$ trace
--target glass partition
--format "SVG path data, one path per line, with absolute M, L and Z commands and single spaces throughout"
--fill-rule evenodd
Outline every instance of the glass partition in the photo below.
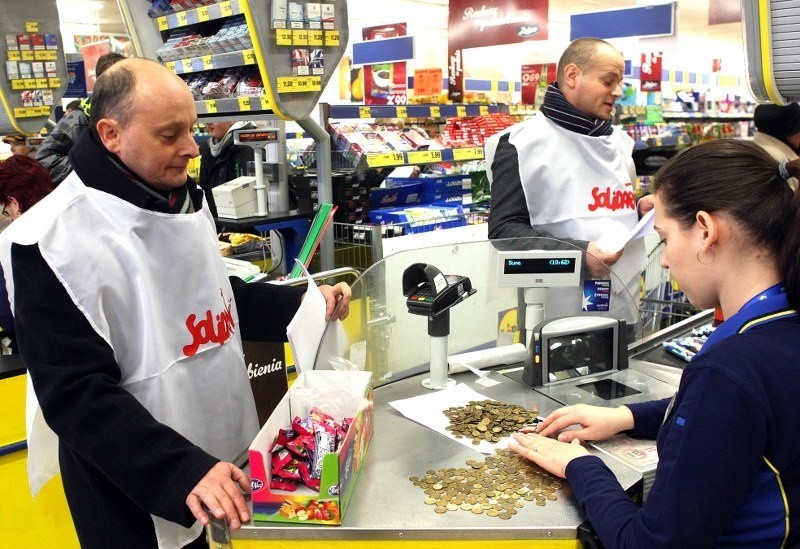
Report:
M 377 386 L 428 370 L 431 356 L 431 341 L 428 316 L 409 313 L 403 285 L 403 273 L 413 264 L 430 264 L 446 275 L 467 276 L 476 292 L 450 308 L 449 334 L 446 341 L 448 355 L 515 344 L 527 345 L 526 328 L 529 332 L 534 326 L 525 326 L 527 316 L 528 323 L 570 315 L 598 315 L 624 319 L 632 328 L 639 320 L 638 305 L 629 290 L 640 282 L 624 284 L 613 270 L 604 279 L 596 280 L 585 275 L 585 268 L 579 270 L 577 285 L 568 287 L 553 287 L 539 291 L 532 304 L 523 288 L 501 286 L 501 262 L 505 251 L 545 250 L 558 261 L 560 252 L 580 250 L 570 243 L 548 238 L 484 240 L 434 246 L 395 253 L 374 264 L 353 282 L 350 315 L 342 322 L 346 343 L 337 345 L 338 335 L 333 323 L 328 323 L 315 364 L 316 369 L 354 367 L 374 372 L 373 383 Z M 602 309 L 605 300 L 609 311 L 589 311 L 598 306 Z M 581 264 L 585 265 L 585 254 L 566 254 L 580 257 Z M 534 270 L 543 266 L 533 263 Z

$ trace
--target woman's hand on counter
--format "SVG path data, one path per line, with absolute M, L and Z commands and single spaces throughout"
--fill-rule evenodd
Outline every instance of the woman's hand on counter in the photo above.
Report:
M 343 320 L 349 315 L 349 305 L 351 298 L 351 288 L 347 283 L 341 282 L 333 286 L 327 285 L 318 286 L 326 301 L 326 320 L 330 320 L 332 316 L 336 313 L 334 319 Z
M 553 436 L 558 433 L 558 440 L 564 442 L 570 442 L 576 439 L 580 441 L 600 441 L 608 439 L 620 432 L 632 429 L 634 425 L 634 420 L 630 409 L 625 406 L 611 408 L 579 404 L 561 408 L 548 415 L 537 427 L 536 433 L 545 437 Z M 572 426 L 577 426 L 577 428 L 567 429 Z
M 249 522 L 250 518 L 247 503 L 243 495 L 250 492 L 250 479 L 242 470 L 230 463 L 224 462 L 217 462 L 206 474 L 192 490 L 186 499 L 186 504 L 199 522 L 203 525 L 209 524 L 209 517 L 203 508 L 204 504 L 217 519 L 225 518 L 231 529 L 238 529 L 243 522 Z
M 566 478 L 565 470 L 569 462 L 576 458 L 589 455 L 588 451 L 581 445 L 579 439 L 573 439 L 573 443 L 566 443 L 532 433 L 514 433 L 513 440 L 509 442 L 508 448 L 533 462 L 550 473 L 561 478 Z

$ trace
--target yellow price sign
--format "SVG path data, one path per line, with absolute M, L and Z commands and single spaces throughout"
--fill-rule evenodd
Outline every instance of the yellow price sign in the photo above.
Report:
M 489 107 L 485 105 L 481 105 L 479 108 L 479 112 L 480 116 L 485 116 L 489 114 Z
M 296 79 L 289 77 L 281 77 L 277 79 L 277 89 L 278 93 L 292 93 L 296 91 Z
M 271 109 L 271 105 L 268 97 L 263 95 L 259 97 L 260 101 L 261 109 L 264 110 L 269 110 Z
M 159 32 L 160 31 L 164 31 L 168 29 L 168 24 L 167 17 L 165 16 L 161 16 L 156 19 L 156 20 Z
M 405 155 L 401 152 L 396 152 L 392 153 L 375 153 L 367 154 L 367 165 L 370 167 L 379 167 L 399 165 L 405 164 Z
M 440 118 L 441 116 L 441 111 L 439 106 L 433 105 L 430 108 L 430 116 L 434 118 Z
M 24 81 L 20 79 L 15 79 L 11 80 L 11 89 L 14 90 L 23 90 L 24 88 Z
M 470 147 L 468 148 L 461 148 L 453 149 L 453 159 L 458 162 L 461 161 L 475 160 L 479 160 L 484 158 L 484 152 L 482 147 Z
M 460 105 L 456 107 L 456 113 L 457 117 L 466 117 L 467 113 L 467 109 L 465 105 Z
M 32 51 L 23 51 L 22 50 L 21 55 L 22 60 L 27 61 L 31 61 L 35 60 L 35 53 Z
M 340 43 L 340 35 L 339 31 L 325 31 L 325 45 L 330 46 L 338 46 Z
M 210 55 L 205 55 L 201 57 L 203 70 L 210 70 L 214 68 L 213 65 L 212 55 L 208 54 Z
M 438 150 L 429 150 L 425 151 L 416 151 L 407 153 L 409 164 L 423 164 L 436 162 L 440 162 L 442 159 L 442 153 Z
M 36 87 L 39 88 L 45 88 L 48 86 L 48 82 L 47 78 L 38 78 L 34 81 L 36 81 Z
M 518 111 L 518 107 L 515 105 L 509 105 L 509 114 L 513 116 L 513 115 L 517 115 Z
M 276 45 L 292 45 L 292 31 L 288 29 L 277 29 L 276 32 Z
M 233 15 L 233 11 L 232 6 L 230 0 L 226 0 L 219 4 L 220 12 L 221 17 L 227 17 Z
M 197 9 L 198 22 L 204 22 L 210 20 L 210 15 L 208 6 L 202 6 Z
M 320 30 L 310 30 L 308 33 L 308 45 L 315 46 L 322 46 L 324 43 L 324 32 Z
M 176 13 L 177 25 L 180 26 L 184 26 L 188 25 L 188 20 L 187 13 L 184 11 L 179 11 Z
M 166 67 L 173 72 L 176 72 L 176 66 L 175 62 L 171 61 L 167 61 L 165 64 Z
M 361 106 L 363 107 L 359 107 L 359 118 L 371 118 L 371 111 L 370 107 L 366 106 Z
M 14 114 L 15 118 L 23 118 L 27 117 L 27 109 L 25 108 L 21 108 L 17 107 L 19 108 L 14 108 Z
M 403 106 L 398 106 L 397 109 L 397 113 L 396 113 L 398 118 L 407 118 L 408 114 L 407 111 L 407 107 Z
M 311 78 L 297 78 L 296 81 L 297 87 L 297 91 L 303 92 L 308 91 L 311 85 Z
M 57 88 L 61 87 L 61 79 L 59 78 L 50 78 L 49 81 L 48 87 L 53 88 Z
M 23 79 L 25 89 L 34 89 L 37 87 L 36 84 L 36 80 L 31 78 L 32 79 Z
M 243 64 L 247 65 L 251 65 L 256 63 L 256 58 L 253 49 L 247 49 L 242 52 L 243 60 Z
M 321 82 L 322 78 L 318 76 L 314 76 L 307 79 L 309 83 L 309 89 L 306 91 L 321 91 L 322 87 L 322 83 Z
M 293 38 L 293 45 L 309 45 L 309 32 L 305 28 L 300 30 L 292 30 Z
M 19 51 L 9 51 L 8 50 L 7 55 L 9 61 L 17 61 L 21 60 L 21 52 Z
M 39 31 L 39 23 L 35 21 L 26 21 L 25 25 L 26 29 L 26 32 L 33 33 L 38 33 Z
M 211 113 L 216 113 L 218 112 L 217 103 L 215 99 L 214 99 L 205 100 L 206 113 L 213 114 Z
M 251 109 L 250 98 L 246 96 L 240 96 L 237 98 L 238 102 L 239 110 L 242 111 L 250 111 Z

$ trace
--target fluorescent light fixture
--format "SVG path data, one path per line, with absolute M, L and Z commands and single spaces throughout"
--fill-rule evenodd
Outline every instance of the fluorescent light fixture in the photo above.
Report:
M 60 12 L 64 11 L 85 12 L 96 12 L 101 10 L 103 6 L 102 2 L 94 0 L 57 0 L 57 6 Z

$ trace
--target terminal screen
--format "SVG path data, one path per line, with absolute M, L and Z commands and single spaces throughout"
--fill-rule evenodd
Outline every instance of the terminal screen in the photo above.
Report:
M 603 379 L 595 381 L 577 385 L 577 387 L 586 391 L 604 400 L 611 400 L 641 393 L 639 391 L 621 383 L 611 379 Z
M 506 258 L 504 266 L 504 274 L 537 274 L 560 273 L 574 273 L 576 266 L 576 259 L 569 257 L 565 258 L 553 257 L 551 258 Z

